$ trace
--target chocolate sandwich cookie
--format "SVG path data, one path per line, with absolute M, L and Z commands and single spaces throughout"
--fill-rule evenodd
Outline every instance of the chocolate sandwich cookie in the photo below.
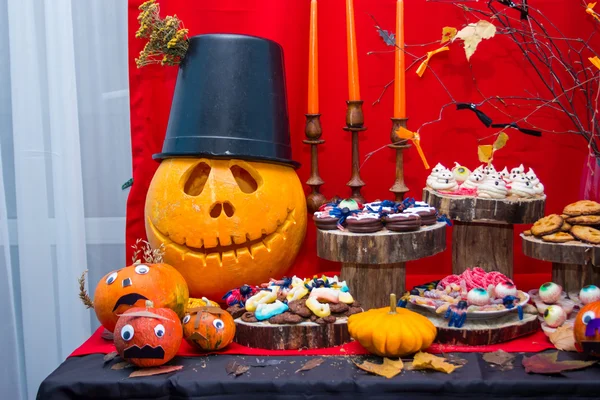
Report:
M 339 218 L 330 215 L 328 211 L 320 212 L 319 211 L 314 213 L 313 217 L 313 221 L 314 221 L 317 228 L 323 230 L 333 230 L 337 229 Z
M 402 212 L 405 214 L 415 214 L 421 217 L 421 225 L 434 225 L 437 221 L 437 210 L 433 207 L 409 207 Z
M 346 220 L 346 227 L 350 232 L 357 233 L 373 233 L 379 231 L 383 228 L 383 224 L 379 215 L 371 213 L 366 213 L 364 214 L 360 214 L 349 216 Z
M 399 213 L 395 214 L 390 214 L 384 218 L 386 228 L 391 231 L 398 232 L 406 232 L 419 230 L 421 225 L 421 217 L 416 214 L 410 214 Z

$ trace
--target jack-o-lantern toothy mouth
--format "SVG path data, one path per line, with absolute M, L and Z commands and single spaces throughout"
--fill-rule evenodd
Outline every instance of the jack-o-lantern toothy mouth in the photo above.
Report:
M 294 217 L 294 209 L 288 210 L 286 218 L 283 222 L 278 222 L 275 231 L 268 233 L 263 233 L 259 238 L 251 240 L 248 236 L 246 241 L 242 243 L 234 243 L 233 239 L 231 245 L 219 245 L 209 248 L 203 247 L 201 248 L 189 246 L 185 243 L 179 243 L 173 240 L 170 236 L 159 231 L 149 217 L 148 223 L 154 235 L 166 246 L 174 246 L 185 253 L 190 252 L 207 257 L 214 254 L 218 255 L 221 261 L 223 253 L 232 252 L 237 256 L 238 250 L 246 250 L 252 257 L 254 249 L 257 245 L 261 245 L 265 248 L 270 251 L 270 242 L 278 236 L 283 235 L 285 240 L 285 232 L 293 225 L 297 223 Z

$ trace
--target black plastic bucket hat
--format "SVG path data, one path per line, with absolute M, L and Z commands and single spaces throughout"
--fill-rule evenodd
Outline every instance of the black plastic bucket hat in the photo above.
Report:
M 180 65 L 162 152 L 154 155 L 154 159 L 178 157 L 197 157 L 234 158 L 282 163 L 298 168 L 299 164 L 291 159 L 291 150 L 283 55 L 281 45 L 269 40 L 251 36 L 228 34 L 209 34 L 191 37 L 187 54 Z

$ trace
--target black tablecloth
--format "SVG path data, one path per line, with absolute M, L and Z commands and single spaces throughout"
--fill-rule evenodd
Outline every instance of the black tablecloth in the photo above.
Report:
M 227 374 L 226 367 L 232 359 L 244 364 L 257 364 L 257 357 L 221 355 L 191 358 L 177 358 L 168 364 L 183 365 L 183 369 L 170 374 L 136 378 L 127 378 L 132 369 L 112 370 L 111 366 L 119 359 L 104 364 L 102 354 L 69 358 L 40 385 L 37 399 L 231 399 L 242 400 L 254 398 L 267 399 L 325 399 L 334 397 L 386 399 L 395 398 L 411 399 L 440 398 L 451 399 L 566 398 L 600 398 L 600 366 L 596 365 L 584 370 L 567 372 L 561 376 L 547 376 L 525 373 L 521 363 L 522 355 L 517 355 L 513 370 L 501 371 L 485 362 L 480 354 L 470 353 L 458 355 L 469 362 L 449 375 L 433 371 L 405 371 L 391 379 L 370 375 L 356 368 L 351 361 L 357 357 L 324 357 L 325 363 L 307 372 L 295 373 L 305 362 L 314 357 L 261 357 L 260 360 L 285 360 L 281 364 L 262 368 L 254 367 L 243 375 L 236 377 Z M 568 353 L 560 355 L 559 359 L 582 359 L 582 355 Z

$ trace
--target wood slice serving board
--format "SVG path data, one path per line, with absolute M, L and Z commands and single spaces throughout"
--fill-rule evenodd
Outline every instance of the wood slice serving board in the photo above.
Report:
M 308 349 L 323 348 L 339 346 L 350 341 L 350 336 L 348 331 L 346 318 L 340 319 L 332 324 L 318 324 L 311 322 L 304 322 L 297 324 L 279 325 L 271 324 L 267 322 L 257 322 L 251 323 L 245 322 L 238 318 L 235 320 L 236 326 L 236 333 L 234 341 L 242 345 L 254 348 L 259 348 L 273 350 L 285 350 Z
M 435 314 L 431 312 L 409 304 L 408 308 L 425 316 L 437 327 L 438 333 L 435 342 L 444 344 L 476 346 L 487 345 L 506 342 L 518 337 L 527 335 L 535 332 L 539 329 L 540 325 L 537 313 L 535 314 L 524 313 L 524 320 L 519 320 L 517 311 L 502 317 L 485 320 L 467 320 L 461 328 L 448 327 L 448 321 L 441 315 Z
M 423 200 L 438 210 L 440 214 L 445 214 L 451 219 L 456 221 L 469 222 L 504 223 L 509 224 L 526 224 L 533 223 L 544 216 L 545 200 L 546 196 L 530 199 L 509 198 L 503 199 L 489 199 L 477 197 L 447 195 L 439 193 L 428 188 L 423 189 Z

